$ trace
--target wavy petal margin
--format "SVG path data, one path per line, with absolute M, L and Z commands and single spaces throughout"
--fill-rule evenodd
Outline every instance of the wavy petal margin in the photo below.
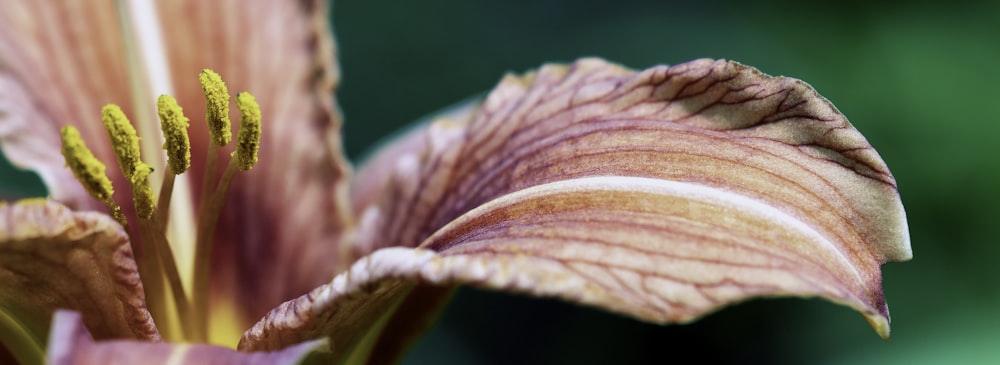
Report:
M 368 249 L 400 245 L 419 248 L 383 248 L 362 259 L 328 285 L 278 307 L 244 335 L 240 349 L 275 349 L 306 338 L 330 335 L 332 350 L 343 355 L 366 347 L 365 329 L 384 325 L 386 313 L 421 285 L 453 286 L 463 284 L 565 300 L 599 307 L 657 323 L 687 323 L 721 307 L 754 297 L 795 296 L 822 297 L 859 310 L 883 338 L 889 335 L 889 317 L 881 286 L 880 265 L 889 260 L 907 260 L 911 255 L 905 217 L 892 174 L 869 144 L 832 105 L 802 81 L 768 76 L 735 62 L 702 60 L 635 73 L 600 60 L 586 59 L 569 66 L 549 66 L 523 77 L 506 77 L 468 121 L 442 120 L 418 131 L 426 136 L 422 154 L 396 153 L 394 169 L 378 202 L 364 210 L 356 247 Z
M 268 353 L 240 353 L 229 348 L 207 345 L 153 343 L 121 340 L 95 342 L 83 324 L 80 313 L 68 311 L 57 311 L 55 315 L 50 337 L 51 343 L 47 353 L 48 363 L 53 365 L 88 364 L 110 365 L 115 364 L 216 364 L 220 365 L 289 364 L 303 363 L 312 352 L 324 344 L 325 340 L 314 340 L 291 346 L 282 350 Z
M 146 308 L 144 294 L 127 236 L 120 225 L 111 218 L 99 213 L 89 212 L 77 213 L 56 202 L 38 199 L 24 201 L 14 204 L 0 204 L 0 315 L 12 320 L 4 324 L 4 336 L 26 336 L 37 349 L 43 349 L 52 314 L 60 308 L 77 310 L 83 312 L 83 321 L 97 339 L 125 338 L 159 342 L 160 337 Z M 10 347 L 16 353 L 27 349 Z

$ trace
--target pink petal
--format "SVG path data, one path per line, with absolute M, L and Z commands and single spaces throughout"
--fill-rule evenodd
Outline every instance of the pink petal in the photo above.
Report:
M 126 77 L 120 25 L 113 2 L 81 3 L 6 1 L 0 4 L 0 147 L 15 166 L 36 171 L 48 188 L 52 197 L 76 209 L 103 210 L 103 205 L 90 198 L 68 170 L 60 153 L 60 128 L 68 124 L 76 125 L 99 159 L 109 162 L 115 159 L 107 143 L 108 137 L 100 121 L 100 108 L 109 101 L 121 104 L 130 112 L 131 98 Z M 128 185 L 117 175 L 112 177 L 119 192 Z
M 378 201 L 364 211 L 358 234 L 360 251 L 399 244 L 418 248 L 383 248 L 364 258 L 326 285 L 277 308 L 243 336 L 241 349 L 274 349 L 309 338 L 331 336 L 334 353 L 348 354 L 356 350 L 366 329 L 384 321 L 415 288 L 464 284 L 537 296 L 556 297 L 659 323 L 685 323 L 725 306 L 755 297 L 790 296 L 820 297 L 858 309 L 881 336 L 889 336 L 889 317 L 881 287 L 881 263 L 911 258 L 905 217 L 892 175 L 871 146 L 827 101 L 801 81 L 767 76 L 754 69 L 733 62 L 702 60 L 635 73 L 599 60 L 586 59 L 569 66 L 548 66 L 526 76 L 505 78 L 470 119 L 437 122 L 417 132 L 426 135 L 424 151 L 398 154 Z M 394 317 L 387 326 L 397 328 L 393 322 L 424 319 Z
M 33 337 L 37 346 L 43 346 L 53 312 L 59 308 L 72 309 L 82 312 L 84 322 L 98 339 L 120 338 L 159 341 L 160 337 L 147 309 L 144 294 L 127 236 L 118 223 L 103 214 L 91 212 L 73 212 L 64 206 L 48 200 L 30 200 L 10 205 L 0 205 L 0 310 L 23 324 L 22 330 Z
M 153 343 L 123 340 L 95 342 L 83 324 L 79 312 L 59 311 L 55 315 L 54 325 L 51 333 L 48 354 L 48 363 L 58 365 L 67 364 L 98 364 L 102 365 L 121 364 L 238 364 L 246 365 L 257 364 L 297 364 L 301 362 L 323 343 L 323 340 L 315 340 L 291 346 L 282 350 L 268 353 L 241 353 L 228 348 L 208 345 Z

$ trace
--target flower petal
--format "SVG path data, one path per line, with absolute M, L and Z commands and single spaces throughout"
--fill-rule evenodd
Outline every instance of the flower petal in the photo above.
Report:
M 337 350 L 351 349 L 360 342 L 359 330 L 370 327 L 419 283 L 448 287 L 459 284 L 554 298 L 591 305 L 656 323 L 686 323 L 724 306 L 755 297 L 790 296 L 819 296 L 859 310 L 882 337 L 889 337 L 889 318 L 875 256 L 846 253 L 815 228 L 759 200 L 695 184 L 639 177 L 589 177 L 561 181 L 524 189 L 489 202 L 459 218 L 437 232 L 418 249 L 386 248 L 367 256 L 328 285 L 280 306 L 245 334 L 239 348 L 251 350 L 272 349 L 309 338 L 331 335 Z M 874 273 L 863 269 L 875 265 Z
M 74 123 L 92 147 L 108 146 L 108 137 L 100 121 L 100 108 L 104 103 L 115 102 L 130 107 L 131 99 L 125 73 L 120 24 L 118 20 L 114 2 L 76 3 L 6 1 L 0 4 L 0 147 L 15 166 L 36 171 L 48 188 L 51 196 L 75 209 L 104 210 L 103 205 L 90 198 L 68 170 L 60 153 L 60 130 L 63 125 Z M 95 148 L 94 155 L 106 162 L 115 160 L 110 148 Z M 120 176 L 112 176 L 117 188 L 128 186 Z
M 760 199 L 814 226 L 822 227 L 844 247 L 858 246 L 885 260 L 903 260 L 911 257 L 905 220 L 893 177 L 872 147 L 831 104 L 800 80 L 762 75 L 758 70 L 732 62 L 700 60 L 672 67 L 660 66 L 637 73 L 594 59 L 584 59 L 571 66 L 549 66 L 521 78 L 508 76 L 499 84 L 469 123 L 439 123 L 427 129 L 428 148 L 420 155 L 404 156 L 396 161 L 397 172 L 382 195 L 382 201 L 372 207 L 361 234 L 372 246 L 415 245 L 460 215 L 499 196 L 544 183 L 590 176 L 635 176 L 694 183 Z
M 454 123 L 467 123 L 478 109 L 481 102 L 478 97 L 449 107 L 439 112 L 417 121 L 410 127 L 378 143 L 371 149 L 375 153 L 364 157 L 351 181 L 351 189 L 352 207 L 356 215 L 360 214 L 362 210 L 373 203 L 395 170 L 395 162 L 405 155 L 417 154 L 426 149 L 428 141 L 427 129 L 433 122 L 450 121 Z
M 263 123 L 258 164 L 250 171 L 237 176 L 230 191 L 216 231 L 213 253 L 212 291 L 217 299 L 232 298 L 239 304 L 241 328 L 246 328 L 277 304 L 302 294 L 331 278 L 338 269 L 337 236 L 351 223 L 346 178 L 351 169 L 343 157 L 340 141 L 340 115 L 332 99 L 339 79 L 325 1 L 223 1 L 157 2 L 158 12 L 165 29 L 165 41 L 178 101 L 192 121 L 190 131 L 194 160 L 188 173 L 195 185 L 199 186 L 205 167 L 201 155 L 207 151 L 208 135 L 203 118 L 205 106 L 197 76 L 202 69 L 210 68 L 220 73 L 232 92 L 251 91 L 260 103 Z
M 308 355 L 323 344 L 324 340 L 317 340 L 301 343 L 272 353 L 241 353 L 228 348 L 208 345 L 153 343 L 122 340 L 95 342 L 84 326 L 79 312 L 59 311 L 55 313 L 48 354 L 48 363 L 53 364 L 221 364 L 297 364 L 303 362 Z
M 267 349 L 330 333 L 335 350 L 354 349 L 361 341 L 357 330 L 377 323 L 419 283 L 443 285 L 465 284 L 571 300 L 661 323 L 687 322 L 731 303 L 762 296 L 820 296 L 861 311 L 880 335 L 888 336 L 888 314 L 881 288 L 880 264 L 889 261 L 911 258 L 906 220 L 893 177 L 875 151 L 833 106 L 802 81 L 767 76 L 734 62 L 700 60 L 672 67 L 657 67 L 637 73 L 590 58 L 568 66 L 548 66 L 525 77 L 506 77 L 468 122 L 444 120 L 424 128 L 426 149 L 420 154 L 400 153 L 380 201 L 364 211 L 357 236 L 362 249 L 401 245 L 421 247 L 416 250 L 398 248 L 374 251 L 328 285 L 279 307 L 245 334 L 240 348 Z
M 108 216 L 91 212 L 75 213 L 55 202 L 43 200 L 31 200 L 9 205 L 0 205 L 0 313 L 14 319 L 21 326 L 20 331 L 31 336 L 38 345 L 43 346 L 52 313 L 60 307 L 84 312 L 84 321 L 98 339 L 127 338 L 151 341 L 158 341 L 160 337 L 146 308 L 144 295 L 127 236 L 118 223 Z
M 421 248 L 437 251 L 445 264 L 433 263 L 422 269 L 421 279 L 436 283 L 458 282 L 558 298 L 593 305 L 653 322 L 666 323 L 688 322 L 722 306 L 757 296 L 821 296 L 861 311 L 880 334 L 888 337 L 888 312 L 881 289 L 880 261 L 863 250 L 845 252 L 822 231 L 757 199 L 696 184 L 639 177 L 590 177 L 561 181 L 532 187 L 498 198 L 458 218 L 424 242 Z M 430 270 L 442 270 L 448 273 L 430 274 Z

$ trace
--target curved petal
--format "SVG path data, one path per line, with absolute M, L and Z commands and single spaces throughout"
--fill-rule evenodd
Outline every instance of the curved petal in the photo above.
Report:
M 394 172 L 396 162 L 403 156 L 417 154 L 426 149 L 428 141 L 427 129 L 433 122 L 442 123 L 467 123 L 478 109 L 482 101 L 477 98 L 464 101 L 417 121 L 409 128 L 395 134 L 383 141 L 378 142 L 371 150 L 375 153 L 364 157 L 351 181 L 351 198 L 353 211 L 356 215 L 360 215 L 362 210 L 374 203 L 382 189 Z
M 429 250 L 398 249 L 381 250 L 354 263 L 348 271 L 340 274 L 330 283 L 319 287 L 305 295 L 284 303 L 270 311 L 265 317 L 245 333 L 237 349 L 243 351 L 267 351 L 306 339 L 330 336 L 330 352 L 338 356 L 337 363 L 352 355 L 364 337 L 371 331 L 378 331 L 375 324 L 386 315 L 391 315 L 396 306 L 414 288 L 414 282 L 402 277 L 408 273 L 416 271 L 424 261 L 435 254 Z
M 131 99 L 126 78 L 120 26 L 114 2 L 74 3 L 19 1 L 4 1 L 0 6 L 0 147 L 14 165 L 36 171 L 48 188 L 51 196 L 75 209 L 84 210 L 104 210 L 103 205 L 90 198 L 68 170 L 60 153 L 60 130 L 63 125 L 74 124 L 91 146 L 108 146 L 108 137 L 100 120 L 100 106 L 110 102 L 120 103 L 130 112 Z M 96 148 L 94 154 L 104 161 L 115 161 L 111 148 Z M 129 184 L 118 175 L 113 173 L 112 179 L 120 191 Z M 119 201 L 130 201 L 129 197 L 118 197 Z
M 374 324 L 418 283 L 446 286 L 465 284 L 499 290 L 561 299 L 594 306 L 657 323 L 686 323 L 727 305 L 756 297 L 789 296 L 819 296 L 858 310 L 882 337 L 889 336 L 889 315 L 881 287 L 881 274 L 864 268 L 880 265 L 877 258 L 843 251 L 818 229 L 764 202 L 729 192 L 689 183 L 637 177 L 588 177 L 555 182 L 524 189 L 484 204 L 442 228 L 417 249 L 384 248 L 363 259 L 328 285 L 277 308 L 245 334 L 239 348 L 251 350 L 273 349 L 310 338 L 331 335 L 335 352 L 357 347 L 365 330 Z
M 881 289 L 880 264 L 911 257 L 906 220 L 893 177 L 876 152 L 833 106 L 800 80 L 765 76 L 755 69 L 732 62 L 701 60 L 672 67 L 657 67 L 637 73 L 590 58 L 568 66 L 548 66 L 524 77 L 506 77 L 468 122 L 444 120 L 424 128 L 426 150 L 419 154 L 399 154 L 379 201 L 365 210 L 358 231 L 359 248 L 420 245 L 418 250 L 392 249 L 378 250 L 329 284 L 278 308 L 244 335 L 243 348 L 273 348 L 311 336 L 332 334 L 336 348 L 352 348 L 362 341 L 351 330 L 384 318 L 368 311 L 385 311 L 421 281 L 443 285 L 466 284 L 567 299 L 662 323 L 689 321 L 725 305 L 753 297 L 783 295 L 820 296 L 860 310 L 880 335 L 888 336 L 888 315 Z
M 638 177 L 588 177 L 545 184 L 518 191 L 482 205 L 439 230 L 420 247 L 438 252 L 444 259 L 447 280 L 546 296 L 555 296 L 660 323 L 688 322 L 727 304 L 761 296 L 820 296 L 851 307 L 863 313 L 879 334 L 888 337 L 889 313 L 882 293 L 880 272 L 866 269 L 881 264 L 877 258 L 841 250 L 820 229 L 759 200 L 696 184 Z M 422 279 L 437 283 L 443 280 L 424 273 Z
M 790 294 L 798 295 L 835 294 L 843 303 L 863 310 L 881 330 L 888 330 L 884 302 L 871 303 L 875 297 L 863 292 L 861 299 L 849 289 L 865 289 L 865 280 L 833 250 L 825 250 L 815 232 L 805 227 L 788 228 L 782 220 L 789 218 L 755 202 L 712 202 L 696 200 L 699 188 L 640 178 L 591 178 L 533 188 L 491 203 L 450 225 L 429 243 L 455 243 L 441 252 L 423 249 L 389 248 L 374 252 L 329 284 L 277 308 L 245 335 L 239 348 L 253 350 L 280 348 L 288 343 L 332 333 L 336 349 L 351 348 L 370 324 L 399 295 L 406 294 L 416 281 L 440 285 L 469 284 L 500 290 L 563 298 L 571 301 L 604 307 L 651 321 L 666 323 L 689 321 L 723 305 L 752 296 Z M 709 237 L 698 215 L 730 208 L 742 210 L 713 226 L 719 234 Z M 736 229 L 757 242 L 733 242 Z M 763 242 L 779 244 L 770 250 L 755 247 Z M 663 221 L 664 211 L 685 212 Z M 797 246 L 807 250 L 782 252 L 787 246 Z M 719 251 L 728 251 L 725 260 L 719 258 Z M 800 244 L 812 240 L 817 247 Z M 764 231 L 759 228 L 774 228 L 778 231 Z M 542 208 L 547 214 L 536 214 Z
M 208 145 L 204 102 L 197 76 L 202 69 L 210 68 L 220 73 L 232 92 L 251 91 L 261 104 L 263 127 L 258 163 L 252 171 L 238 174 L 231 188 L 217 228 L 213 253 L 212 289 L 218 306 L 222 298 L 233 298 L 239 305 L 240 328 L 246 328 L 272 307 L 328 281 L 337 271 L 339 234 L 351 223 L 346 178 L 351 169 L 342 155 L 340 140 L 340 116 L 332 97 L 340 77 L 334 58 L 334 45 L 327 20 L 328 10 L 325 1 L 225 1 L 157 2 L 161 22 L 167 31 L 165 41 L 178 101 L 192 121 L 190 130 L 193 159 L 189 175 L 198 187 L 206 169 L 202 157 Z
M 843 251 L 863 250 L 883 260 L 904 260 L 911 256 L 905 219 L 893 176 L 873 148 L 834 107 L 801 80 L 769 76 L 735 62 L 700 60 L 671 67 L 659 66 L 638 73 L 595 59 L 584 59 L 570 66 L 547 66 L 522 78 L 507 76 L 486 99 L 480 111 L 467 123 L 441 123 L 427 129 L 428 148 L 421 154 L 404 156 L 396 161 L 396 170 L 379 203 L 371 207 L 359 236 L 371 240 L 371 246 L 415 245 L 456 217 L 489 200 L 528 187 L 561 180 L 591 176 L 635 176 L 694 183 L 760 199 L 814 226 L 822 227 Z
M 37 345 L 44 346 L 44 341 L 52 314 L 58 307 L 81 311 L 88 327 L 98 339 L 123 338 L 158 341 L 160 337 L 146 308 L 144 295 L 127 236 L 118 223 L 105 215 L 91 212 L 75 213 L 55 202 L 43 200 L 30 200 L 11 205 L 0 205 L 0 311 L 0 315 L 11 317 L 20 328 L 13 330 L 31 336 Z
M 241 353 L 228 348 L 208 345 L 153 343 L 123 340 L 95 342 L 84 326 L 78 312 L 58 311 L 55 315 L 47 356 L 49 364 L 99 364 L 103 365 L 114 364 L 235 364 L 298 364 L 303 362 L 312 352 L 323 344 L 323 340 L 309 341 L 270 353 Z

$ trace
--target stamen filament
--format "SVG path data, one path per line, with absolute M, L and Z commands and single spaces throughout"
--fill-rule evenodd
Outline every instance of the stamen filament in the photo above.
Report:
M 198 210 L 198 219 L 193 270 L 193 299 L 192 297 L 196 323 L 202 324 L 198 330 L 198 335 L 207 337 L 208 307 L 208 296 L 210 280 L 209 275 L 211 259 L 212 243 L 213 237 L 207 234 L 208 225 L 206 220 L 208 216 L 207 210 L 209 205 L 208 201 L 212 199 L 212 189 L 217 162 L 218 148 L 214 143 L 210 143 L 208 154 L 206 158 L 206 167 L 203 177 L 203 181 Z
M 235 158 L 230 160 L 213 192 L 203 198 L 198 228 L 198 236 L 194 268 L 194 288 L 196 310 L 202 311 L 199 323 L 207 324 L 208 294 L 209 291 L 211 260 L 215 232 L 229 188 L 238 169 L 238 163 Z M 204 330 L 207 337 L 207 326 Z
M 167 226 L 169 222 L 169 209 L 173 191 L 174 182 L 176 174 L 172 171 L 172 167 L 168 166 L 167 170 L 168 170 L 164 177 L 160 190 L 159 198 L 157 202 L 157 210 L 155 214 L 159 219 L 161 231 L 165 232 Z
M 158 263 L 164 277 L 169 285 L 176 309 L 181 331 L 185 334 L 184 338 L 195 341 L 204 341 L 204 338 L 198 338 L 195 329 L 197 323 L 193 321 L 191 305 L 183 286 L 174 256 L 162 229 L 163 224 L 158 221 L 159 217 L 155 216 L 150 219 L 142 219 L 139 224 L 140 234 L 149 243 L 148 248 Z
M 214 227 L 217 223 L 223 197 L 218 198 L 215 178 L 219 148 L 228 144 L 231 139 L 231 129 L 229 115 L 229 96 L 227 87 L 218 74 L 208 68 L 200 73 L 199 78 L 206 100 L 206 120 L 211 138 L 208 151 L 198 212 L 199 221 L 196 238 L 194 264 L 193 303 L 196 316 L 195 320 L 199 325 L 199 336 L 207 337 L 209 278 Z M 218 208 L 212 209 L 216 204 L 209 201 L 220 200 Z
M 143 228 L 144 224 L 139 222 L 139 237 L 134 237 L 130 232 L 129 236 L 133 251 L 136 256 L 136 263 L 144 289 L 146 295 L 147 307 L 155 322 L 159 324 L 158 328 L 164 338 L 169 340 L 180 338 L 171 331 L 172 327 L 168 325 L 170 317 L 166 300 L 156 300 L 162 298 L 165 291 L 165 285 L 160 261 L 151 245 L 146 245 L 140 249 L 137 246 L 140 237 L 146 237 Z

